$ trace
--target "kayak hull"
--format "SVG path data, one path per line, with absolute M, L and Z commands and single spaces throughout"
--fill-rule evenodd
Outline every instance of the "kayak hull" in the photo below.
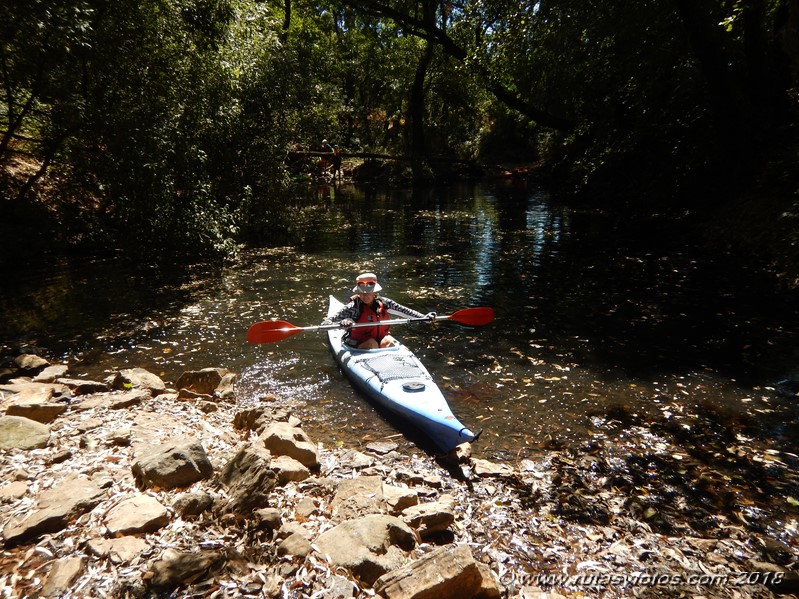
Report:
M 328 338 L 333 356 L 343 372 L 355 387 L 377 405 L 398 416 L 425 434 L 445 454 L 458 445 L 475 439 L 476 435 L 455 417 L 442 393 L 420 360 L 402 343 L 387 349 L 359 350 L 343 344 L 344 329 L 328 330 Z M 337 313 L 344 305 L 331 295 L 328 316 Z

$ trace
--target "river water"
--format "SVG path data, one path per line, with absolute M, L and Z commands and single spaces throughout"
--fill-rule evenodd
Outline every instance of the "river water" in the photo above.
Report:
M 261 246 L 244 250 L 236 262 L 225 267 L 131 271 L 110 260 L 61 262 L 14 279 L 0 291 L 0 345 L 36 348 L 52 359 L 69 361 L 72 375 L 101 379 L 120 368 L 142 366 L 173 382 L 184 371 L 219 365 L 239 373 L 239 402 L 248 406 L 264 401 L 293 407 L 312 436 L 329 445 L 391 439 L 410 452 L 416 449 L 412 432 L 386 419 L 355 393 L 333 363 L 323 333 L 303 333 L 275 344 L 251 346 L 245 340 L 248 327 L 256 321 L 277 318 L 303 326 L 321 322 L 329 293 L 345 300 L 357 272 L 369 270 L 378 273 L 385 295 L 424 312 L 450 313 L 465 306 L 493 306 L 497 320 L 488 326 L 473 329 L 446 322 L 395 327 L 394 334 L 415 350 L 442 388 L 455 414 L 474 430 L 485 430 L 474 452 L 488 458 L 517 459 L 548 445 L 589 440 L 595 419 L 606 420 L 621 411 L 641 417 L 713 410 L 732 420 L 746 423 L 747 431 L 786 451 L 796 451 L 797 400 L 777 394 L 772 383 L 799 372 L 796 294 L 777 291 L 767 274 L 747 270 L 730 256 L 708 252 L 680 223 L 663 218 L 622 218 L 597 209 L 560 207 L 543 191 L 508 182 L 432 189 L 420 193 L 317 186 L 289 201 L 290 232 L 279 237 L 266 235 Z

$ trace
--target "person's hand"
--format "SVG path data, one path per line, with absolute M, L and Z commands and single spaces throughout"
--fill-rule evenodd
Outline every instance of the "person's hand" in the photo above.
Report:
M 350 328 L 354 325 L 354 321 L 351 319 L 344 319 L 339 322 L 340 327 L 343 328 Z
M 430 322 L 434 322 L 435 321 L 437 316 L 436 312 L 430 312 L 425 315 L 425 316 Z

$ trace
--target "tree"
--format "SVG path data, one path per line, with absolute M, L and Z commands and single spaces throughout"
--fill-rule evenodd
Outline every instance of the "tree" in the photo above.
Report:
M 435 12 L 429 3 L 433 0 L 421 0 L 417 2 L 408 2 L 401 0 L 395 3 L 383 2 L 379 0 L 344 0 L 345 4 L 357 10 L 391 20 L 407 33 L 421 38 L 440 47 L 445 53 L 459 61 L 473 66 L 485 85 L 499 100 L 542 125 L 558 129 L 568 130 L 571 126 L 571 122 L 567 117 L 544 110 L 529 102 L 525 96 L 517 92 L 512 84 L 508 85 L 494 72 L 477 62 L 470 61 L 471 55 L 469 47 L 462 44 L 435 20 L 431 15 Z M 478 37 L 491 29 L 493 23 L 479 20 L 483 12 L 468 5 L 457 5 L 448 2 L 436 3 L 437 9 L 446 13 L 447 19 L 453 21 L 451 28 L 457 30 L 478 31 Z

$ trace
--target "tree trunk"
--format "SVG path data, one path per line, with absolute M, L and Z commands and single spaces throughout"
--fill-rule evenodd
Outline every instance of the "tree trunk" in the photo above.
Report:
M 417 65 L 409 102 L 410 138 L 410 150 L 412 174 L 414 182 L 422 182 L 430 179 L 430 169 L 427 154 L 427 149 L 425 135 L 425 115 L 426 111 L 425 96 L 425 83 L 427 72 L 433 56 L 433 43 L 426 42 L 424 51 Z

